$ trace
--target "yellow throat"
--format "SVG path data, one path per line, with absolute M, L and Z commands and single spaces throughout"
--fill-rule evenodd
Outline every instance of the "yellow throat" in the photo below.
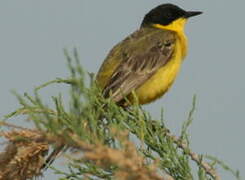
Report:
M 183 54 L 183 58 L 185 58 L 186 54 L 187 54 L 188 44 L 187 38 L 184 32 L 185 25 L 187 21 L 187 19 L 185 18 L 180 18 L 174 21 L 170 24 L 165 26 L 165 25 L 158 24 L 154 24 L 153 27 L 165 30 L 168 30 L 176 32 L 180 40 Z

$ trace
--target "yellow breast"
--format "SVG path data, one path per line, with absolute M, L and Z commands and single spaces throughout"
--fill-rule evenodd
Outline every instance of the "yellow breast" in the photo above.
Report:
M 175 53 L 174 53 L 172 58 L 165 66 L 161 68 L 147 81 L 135 91 L 136 94 L 140 105 L 141 104 L 145 104 L 155 100 L 160 97 L 166 92 L 168 91 L 175 79 L 179 71 L 182 62 L 183 56 L 183 54 L 181 48 L 181 43 L 179 39 L 176 43 Z
M 157 28 L 176 32 L 177 38 L 175 46 L 174 54 L 172 56 L 171 60 L 164 66 L 157 71 L 154 75 L 135 91 L 137 97 L 139 102 L 139 104 L 145 104 L 155 100 L 160 97 L 165 93 L 166 93 L 171 86 L 175 79 L 180 69 L 181 63 L 182 65 L 182 60 L 185 58 L 187 51 L 188 42 L 184 32 L 184 27 L 187 19 L 181 18 L 166 26 L 160 25 L 159 24 L 153 25 Z M 132 100 L 132 97 L 129 97 L 130 100 Z

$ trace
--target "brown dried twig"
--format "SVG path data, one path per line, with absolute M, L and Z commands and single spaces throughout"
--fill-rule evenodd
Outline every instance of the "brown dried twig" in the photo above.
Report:
M 125 149 L 120 150 L 116 149 L 109 148 L 105 146 L 101 145 L 97 145 L 93 150 L 86 153 L 83 159 L 86 161 L 92 161 L 98 166 L 106 169 L 111 166 L 115 166 L 118 168 L 115 173 L 115 178 L 119 180 L 137 179 L 146 180 L 167 180 L 167 179 L 160 176 L 156 173 L 157 168 L 156 164 L 153 164 L 149 166 L 146 166 L 144 158 L 138 154 L 137 150 L 134 145 L 130 142 L 126 142 L 125 145 Z M 168 178 L 168 180 L 170 180 L 170 175 Z M 172 180 L 174 179 L 172 177 L 171 180 Z
M 41 175 L 41 168 L 44 161 L 44 157 L 48 150 L 48 144 L 45 142 L 41 142 L 33 141 L 33 139 L 38 139 L 41 135 L 35 131 L 24 129 L 26 130 L 13 130 L 9 132 L 1 132 L 0 135 L 8 139 L 8 144 L 4 152 L 0 153 L 0 180 L 21 180 L 30 179 L 36 176 Z
M 145 159 L 139 155 L 135 146 L 130 141 L 124 141 L 124 149 L 114 149 L 98 143 L 96 144 L 89 144 L 82 141 L 80 139 L 77 135 L 71 133 L 69 136 L 73 141 L 66 142 L 62 137 L 57 137 L 57 136 L 39 131 L 19 127 L 9 124 L 5 124 L 9 127 L 15 129 L 8 132 L 1 132 L 0 135 L 9 140 L 8 144 L 4 152 L 0 153 L 0 180 L 23 180 L 32 178 L 41 175 L 43 166 L 45 162 L 45 155 L 47 155 L 49 144 L 64 145 L 77 149 L 84 153 L 83 156 L 82 161 L 93 161 L 97 165 L 105 168 L 113 165 L 118 167 L 114 175 L 119 180 L 135 179 L 150 180 L 174 180 L 171 176 L 166 174 L 163 178 L 157 174 L 157 168 L 156 164 L 148 165 L 145 164 Z

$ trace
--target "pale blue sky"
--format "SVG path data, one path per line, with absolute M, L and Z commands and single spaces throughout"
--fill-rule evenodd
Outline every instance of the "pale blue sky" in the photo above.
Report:
M 243 20 L 245 1 L 212 0 L 200 1 L 191 0 L 187 1 L 171 1 L 157 0 L 153 1 L 141 0 L 125 0 L 121 1 L 109 0 L 102 1 L 88 0 L 44 0 L 40 1 L 26 0 L 0 0 L 0 80 L 1 84 L 0 93 L 0 117 L 18 107 L 16 98 L 10 92 L 11 88 L 20 93 L 30 92 L 34 87 L 57 77 L 64 77 L 68 74 L 62 49 L 77 47 L 84 67 L 91 72 L 96 72 L 109 50 L 119 41 L 138 28 L 145 13 L 157 5 L 168 2 L 174 3 L 188 10 L 202 10 L 204 14 L 190 20 L 186 28 L 186 32 L 189 39 L 189 54 L 184 63 L 180 74 L 170 92 L 155 103 L 145 106 L 157 119 L 160 114 L 160 109 L 164 106 L 166 123 L 173 132 L 179 132 L 182 123 L 186 118 L 191 107 L 193 94 L 197 94 L 197 108 L 194 120 L 190 130 L 191 134 L 191 146 L 195 152 L 214 155 L 225 161 L 235 169 L 240 169 L 242 175 L 245 170 L 244 161 L 245 144 L 243 139 L 245 135 L 244 129 L 245 125 L 245 100 L 244 96 L 245 88 L 244 78 L 245 74 L 244 69 L 245 65 L 244 56 L 244 40 L 245 24 Z M 48 88 L 44 94 L 46 98 L 63 90 L 54 86 L 53 88 Z M 220 171 L 223 179 L 230 180 L 231 176 L 224 171 Z M 52 179 L 49 173 L 44 179 Z

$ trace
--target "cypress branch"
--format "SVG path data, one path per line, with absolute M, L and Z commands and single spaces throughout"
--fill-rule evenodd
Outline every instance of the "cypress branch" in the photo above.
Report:
M 75 49 L 72 56 L 65 50 L 65 55 L 67 59 L 70 76 L 67 78 L 60 78 L 46 83 L 36 88 L 33 97 L 25 92 L 24 96 L 16 95 L 20 104 L 20 108 L 6 116 L 0 123 L 0 127 L 8 127 L 10 130 L 1 130 L 0 135 L 8 139 L 8 144 L 4 151 L 0 155 L 0 162 L 4 162 L 0 167 L 0 179 L 28 179 L 42 175 L 46 170 L 42 167 L 52 168 L 55 173 L 60 174 L 62 180 L 71 179 L 140 179 L 189 180 L 193 179 L 208 180 L 212 179 L 217 180 L 221 179 L 214 165 L 219 165 L 232 172 L 237 179 L 239 179 L 239 174 L 223 164 L 215 158 L 207 158 L 192 151 L 189 144 L 188 128 L 193 120 L 193 115 L 196 105 L 194 96 L 192 107 L 187 120 L 183 125 L 180 137 L 174 136 L 165 125 L 163 115 L 163 110 L 160 120 L 154 120 L 149 113 L 144 110 L 137 104 L 126 110 L 118 106 L 109 99 L 104 99 L 99 88 L 95 84 L 93 78 L 93 74 L 86 73 L 80 65 L 78 53 Z M 49 108 L 43 101 L 39 94 L 39 90 L 53 84 L 62 84 L 70 86 L 70 102 L 64 103 L 61 95 L 51 98 L 54 108 Z M 35 125 L 35 129 L 29 129 L 17 126 L 8 122 L 8 119 L 12 118 L 23 115 Z M 56 167 L 50 167 L 53 160 L 59 157 L 58 154 L 63 154 L 66 153 L 68 172 L 61 171 Z M 195 162 L 199 170 L 194 172 L 191 162 Z M 53 146 L 53 153 L 47 154 L 48 149 L 52 149 Z M 63 105 L 69 104 L 68 109 Z M 45 161 L 50 162 L 45 165 Z M 66 148 L 66 152 L 62 151 Z M 206 162 L 211 160 L 211 163 Z

